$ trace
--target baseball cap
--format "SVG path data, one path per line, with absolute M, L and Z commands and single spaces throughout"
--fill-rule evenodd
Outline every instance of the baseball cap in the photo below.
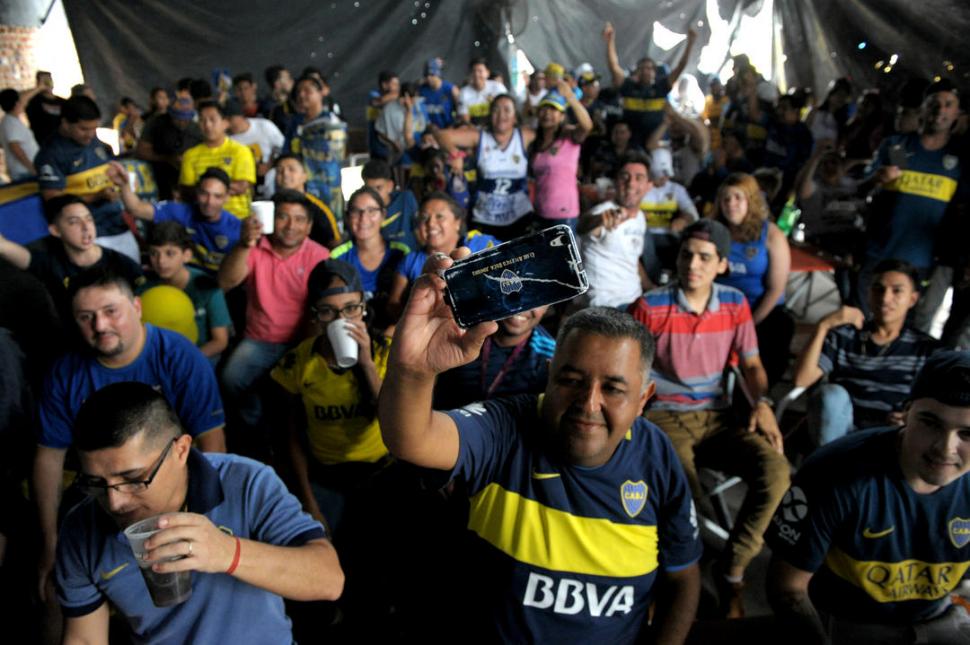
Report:
M 329 259 L 320 262 L 314 268 L 309 276 L 307 290 L 307 302 L 311 304 L 320 299 L 327 296 L 346 293 L 360 292 L 364 291 L 360 277 L 355 267 L 344 261 L 333 259 Z M 334 278 L 339 278 L 345 286 L 330 286 Z
M 959 92 L 957 88 L 950 79 L 942 78 L 941 79 L 930 84 L 924 91 L 924 98 L 940 92 L 949 92 L 959 96 Z
M 556 91 L 551 91 L 546 93 L 540 102 L 538 107 L 548 106 L 552 107 L 561 112 L 565 112 L 567 105 L 566 99 Z
M 961 407 L 970 407 L 970 352 L 948 350 L 936 352 L 929 357 L 915 379 L 909 399 L 913 401 L 923 398 L 930 398 L 946 405 Z
M 425 63 L 424 70 L 424 76 L 436 76 L 440 77 L 442 74 L 442 70 L 443 66 L 440 58 L 435 57 L 430 59 Z
M 651 174 L 663 174 L 669 177 L 673 177 L 672 156 L 669 148 L 656 148 L 651 153 Z
M 196 113 L 192 99 L 187 97 L 178 97 L 169 108 L 169 112 L 174 118 L 182 120 L 191 120 L 195 118 Z
M 726 226 L 714 220 L 706 219 L 701 219 L 693 223 L 683 230 L 680 240 L 681 244 L 692 238 L 699 239 L 705 241 L 712 242 L 716 247 L 719 258 L 723 259 L 727 257 L 730 251 L 731 241 L 730 233 Z
M 573 75 L 577 82 L 581 84 L 590 83 L 600 79 L 600 75 L 596 74 L 594 68 L 590 63 L 585 62 L 574 68 Z
M 545 69 L 545 73 L 547 77 L 551 76 L 555 76 L 561 78 L 565 75 L 565 69 L 560 63 L 551 62 L 547 64 Z

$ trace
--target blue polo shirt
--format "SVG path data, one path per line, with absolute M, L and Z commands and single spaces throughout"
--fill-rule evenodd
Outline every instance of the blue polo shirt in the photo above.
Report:
M 38 172 L 38 185 L 41 190 L 50 189 L 62 190 L 70 194 L 85 196 L 93 194 L 113 185 L 107 176 L 107 165 L 112 156 L 111 150 L 96 137 L 85 147 L 56 131 L 46 142 L 36 155 L 34 162 Z M 122 218 L 123 205 L 120 199 L 112 201 L 102 200 L 87 204 L 95 221 L 98 236 L 110 236 L 120 234 L 129 230 Z
M 65 617 L 74 618 L 91 614 L 107 600 L 125 617 L 135 643 L 292 643 L 291 627 L 281 596 L 253 586 L 228 575 L 192 572 L 192 596 L 182 604 L 166 608 L 155 607 L 124 535 L 96 501 L 90 497 L 72 509 L 61 527 L 55 573 L 59 598 Z M 203 454 L 193 449 L 188 459 L 187 511 L 205 515 L 217 528 L 230 535 L 267 544 L 296 547 L 326 536 L 324 528 L 307 514 L 271 468 L 252 460 L 229 454 Z
M 414 234 L 415 220 L 418 209 L 418 205 L 415 195 L 409 190 L 395 191 L 391 195 L 390 203 L 387 207 L 387 215 L 381 225 L 382 237 L 388 242 L 398 242 L 404 244 L 410 251 L 419 248 Z
M 185 226 L 195 245 L 193 262 L 211 271 L 217 271 L 223 259 L 240 240 L 242 221 L 225 210 L 222 211 L 218 220 L 214 222 L 206 221 L 198 211 L 196 206 L 180 202 L 164 201 L 155 206 L 154 222 L 176 221 Z
M 132 363 L 120 368 L 105 367 L 89 352 L 71 352 L 61 357 L 53 366 L 45 382 L 40 411 L 41 431 L 39 444 L 51 448 L 66 449 L 73 444 L 73 423 L 79 409 L 90 394 L 112 383 L 130 381 L 146 383 L 161 393 L 171 404 L 186 430 L 194 437 L 224 425 L 224 412 L 214 372 L 206 357 L 188 340 L 178 333 L 145 324 L 146 338 L 142 351 Z

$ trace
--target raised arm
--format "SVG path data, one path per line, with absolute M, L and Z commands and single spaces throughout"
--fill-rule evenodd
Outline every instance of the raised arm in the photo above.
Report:
M 568 105 L 572 110 L 577 122 L 571 129 L 571 137 L 574 142 L 578 143 L 582 143 L 594 127 L 593 121 L 585 107 L 576 97 L 574 92 L 567 82 L 561 79 L 557 82 L 557 90 L 566 100 Z
M 615 44 L 615 31 L 612 23 L 607 22 L 603 28 L 602 35 L 607 47 L 607 62 L 611 73 L 613 86 L 617 88 L 622 84 L 626 77 L 626 75 L 619 62 Z
M 21 270 L 25 270 L 29 267 L 31 260 L 31 252 L 25 247 L 4 237 L 1 233 L 0 236 L 0 257 Z
M 425 273 L 416 282 L 394 334 L 387 370 L 379 400 L 379 419 L 384 442 L 396 457 L 423 467 L 450 470 L 456 465 L 459 454 L 459 439 L 456 425 L 449 416 L 432 410 L 432 394 L 436 375 L 474 360 L 478 355 L 485 337 L 497 330 L 496 323 L 484 323 L 465 330 L 457 326 L 443 296 L 445 283 L 437 272 L 451 266 L 452 259 L 438 255 L 428 260 Z M 469 254 L 467 247 L 454 251 L 456 256 Z
M 108 177 L 111 181 L 120 191 L 122 201 L 126 210 L 132 215 L 137 218 L 150 221 L 154 219 L 155 212 L 154 208 L 151 204 L 141 200 L 131 189 L 129 184 L 127 170 L 119 163 L 111 160 L 107 172 Z
M 860 330 L 866 321 L 863 312 L 855 307 L 843 306 L 821 319 L 816 325 L 812 336 L 798 357 L 794 368 L 793 385 L 797 387 L 809 387 L 822 378 L 824 373 L 818 364 L 824 345 L 825 339 L 830 330 L 842 325 L 851 324 Z
M 688 27 L 686 45 L 685 49 L 679 61 L 669 76 L 669 85 L 673 86 L 685 69 L 698 34 L 692 27 Z
M 226 291 L 237 286 L 243 282 L 248 274 L 248 256 L 252 249 L 258 242 L 262 234 L 261 224 L 258 217 L 251 216 L 243 222 L 240 241 L 224 259 L 219 268 L 218 281 L 220 288 Z

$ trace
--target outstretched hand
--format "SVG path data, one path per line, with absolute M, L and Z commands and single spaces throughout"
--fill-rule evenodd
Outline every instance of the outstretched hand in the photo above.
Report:
M 461 247 L 452 252 L 452 257 L 434 253 L 426 262 L 422 276 L 416 281 L 395 332 L 394 340 L 391 346 L 391 361 L 394 369 L 402 370 L 414 376 L 429 378 L 453 368 L 469 363 L 477 357 L 485 338 L 496 331 L 497 323 L 485 322 L 464 330 L 455 321 L 452 313 L 444 298 L 445 283 L 439 273 L 453 264 L 454 259 L 459 259 L 470 254 L 469 248 Z

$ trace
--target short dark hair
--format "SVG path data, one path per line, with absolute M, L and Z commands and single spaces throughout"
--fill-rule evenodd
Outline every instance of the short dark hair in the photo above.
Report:
M 282 160 L 291 159 L 297 162 L 305 168 L 303 156 L 299 154 L 291 152 L 287 152 L 279 155 L 273 162 L 274 169 Z
M 378 83 L 379 85 L 389 81 L 395 78 L 399 78 L 399 76 L 396 72 L 389 70 L 381 70 L 378 75 Z
M 314 76 L 306 75 L 301 75 L 299 79 L 294 83 L 294 88 L 298 88 L 302 83 L 310 83 L 319 91 L 323 91 L 323 85 L 320 79 Z
M 201 114 L 202 110 L 210 108 L 216 109 L 222 117 L 222 118 L 226 118 L 226 112 L 225 108 L 216 101 L 209 99 L 199 101 L 197 107 L 197 111 Z
M 873 269 L 872 273 L 873 281 L 877 277 L 889 272 L 897 272 L 906 275 L 910 280 L 914 289 L 920 291 L 921 281 L 919 271 L 916 267 L 907 261 L 891 258 L 878 262 Z
M 629 338 L 635 341 L 640 349 L 640 361 L 644 376 L 644 388 L 649 380 L 649 374 L 655 354 L 655 343 L 652 334 L 640 323 L 629 314 L 610 307 L 590 307 L 581 310 L 566 318 L 558 332 L 556 341 L 557 347 L 562 347 L 569 334 L 574 331 L 578 331 L 613 338 Z
M 367 161 L 363 166 L 361 172 L 361 176 L 363 180 L 374 179 L 384 179 L 393 180 L 393 176 L 390 165 L 385 159 L 374 158 Z
M 19 100 L 20 95 L 17 89 L 9 88 L 0 91 L 0 109 L 8 113 L 12 111 L 16 106 Z
M 473 57 L 469 62 L 468 69 L 471 70 L 477 65 L 481 64 L 487 68 L 489 67 L 486 57 Z
M 206 169 L 204 173 L 198 179 L 197 185 L 201 185 L 202 182 L 208 179 L 216 179 L 225 185 L 228 191 L 231 181 L 229 175 L 221 168 L 213 166 Z
M 177 91 L 186 91 L 190 90 L 191 85 L 194 80 L 190 77 L 184 77 L 177 80 L 176 87 Z
M 283 71 L 287 71 L 283 65 L 279 64 L 275 64 L 268 67 L 264 71 L 264 77 L 268 85 L 273 86 L 279 78 Z
M 133 98 L 125 96 L 119 100 L 119 104 L 123 107 L 125 107 L 136 104 L 136 102 Z
M 356 199 L 358 197 L 362 195 L 367 195 L 374 199 L 383 211 L 386 207 L 386 205 L 378 192 L 371 187 L 365 185 L 355 191 L 346 202 L 347 206 L 347 214 L 349 218 L 349 210 L 350 206 Z
M 305 208 L 308 214 L 312 213 L 310 202 L 304 193 L 291 189 L 279 189 L 274 195 L 272 200 L 277 207 L 283 204 L 300 204 Z
M 212 97 L 213 94 L 210 82 L 204 79 L 192 79 L 189 84 L 188 90 L 193 100 L 198 101 Z
M 72 303 L 78 292 L 84 289 L 94 287 L 101 288 L 116 287 L 130 299 L 134 298 L 133 286 L 125 276 L 110 266 L 95 266 L 85 270 L 71 278 L 68 288 L 68 300 Z
M 87 206 L 81 197 L 71 194 L 63 194 L 49 200 L 44 203 L 44 213 L 46 221 L 50 224 L 55 223 L 65 208 L 70 205 L 79 203 L 83 205 Z
M 420 208 L 431 201 L 443 201 L 447 203 L 454 216 L 464 223 L 466 216 L 466 210 L 449 194 L 442 191 L 435 191 L 425 196 L 421 201 Z
M 648 173 L 651 169 L 651 158 L 643 152 L 636 150 L 626 152 L 622 155 L 616 167 L 616 172 L 618 175 L 621 169 L 629 164 L 639 164 L 644 166 Z
M 251 84 L 255 83 L 254 79 L 252 74 L 248 72 L 244 72 L 236 75 L 232 79 L 232 83 L 234 86 L 240 83 L 247 82 Z
M 173 245 L 183 250 L 192 250 L 194 245 L 192 238 L 183 224 L 177 221 L 171 220 L 154 224 L 151 228 L 147 241 L 149 247 L 156 246 Z
M 68 123 L 74 124 L 83 121 L 100 120 L 102 115 L 100 110 L 95 102 L 88 97 L 83 95 L 78 95 L 69 97 L 63 104 L 61 110 L 61 118 Z
M 137 382 L 118 382 L 106 386 L 95 392 L 82 404 L 74 421 L 74 444 L 79 451 L 87 452 L 119 447 L 141 432 L 154 443 L 160 440 L 176 438 L 184 433 L 178 417 L 165 397 L 146 384 Z

